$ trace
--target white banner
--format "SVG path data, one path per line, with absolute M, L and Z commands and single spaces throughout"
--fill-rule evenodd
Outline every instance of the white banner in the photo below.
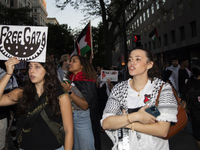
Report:
M 111 81 L 118 82 L 118 71 L 112 70 L 101 70 L 101 81 L 107 81 L 107 79 L 110 79 Z
M 20 26 L 4 25 L 0 25 L 0 60 L 7 60 L 12 57 L 15 56 L 19 58 L 21 60 L 39 62 L 45 62 L 46 58 L 47 37 L 48 27 L 42 26 Z

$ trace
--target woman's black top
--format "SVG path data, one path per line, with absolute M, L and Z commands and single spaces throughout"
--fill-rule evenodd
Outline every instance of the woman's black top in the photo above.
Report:
M 59 148 L 62 146 L 57 140 L 55 136 L 50 129 L 46 123 L 43 119 L 41 115 L 39 114 L 35 122 L 31 125 L 31 129 L 30 132 L 23 132 L 22 135 L 22 140 L 20 144 L 20 148 L 27 150 L 54 150 Z M 54 121 L 58 123 L 62 123 L 62 119 L 61 114 L 59 117 L 55 117 L 51 115 L 51 109 L 48 104 L 47 104 L 44 109 L 49 118 Z M 27 114 L 23 115 L 21 115 L 18 121 L 17 125 L 18 141 L 20 137 L 19 135 L 23 127 L 23 124 L 27 117 Z M 58 97 L 63 94 L 64 94 L 64 89 L 63 91 L 62 87 L 58 87 L 57 90 L 56 96 Z M 30 112 L 36 108 L 40 105 L 39 101 L 38 104 L 34 105 L 34 107 L 31 107 L 31 111 Z M 41 95 L 44 96 L 44 95 L 45 94 Z

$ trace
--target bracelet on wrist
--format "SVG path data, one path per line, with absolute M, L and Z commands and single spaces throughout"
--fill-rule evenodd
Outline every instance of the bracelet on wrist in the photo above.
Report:
M 11 76 L 13 75 L 6 72 L 6 74 L 11 75 Z

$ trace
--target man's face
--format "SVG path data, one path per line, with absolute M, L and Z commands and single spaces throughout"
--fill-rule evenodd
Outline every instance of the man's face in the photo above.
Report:
M 188 60 L 184 60 L 186 61 L 182 62 L 183 64 L 182 65 L 187 68 L 189 65 L 189 64 Z
M 172 63 L 173 67 L 177 67 L 178 65 L 178 60 L 172 60 Z

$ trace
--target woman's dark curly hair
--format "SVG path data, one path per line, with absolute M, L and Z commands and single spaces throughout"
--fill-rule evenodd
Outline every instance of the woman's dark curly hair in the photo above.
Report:
M 43 67 L 45 69 L 46 73 L 44 77 L 45 81 L 43 86 L 44 90 L 44 94 L 48 99 L 49 103 L 49 107 L 50 105 L 52 111 L 52 115 L 58 116 L 61 112 L 60 113 L 59 101 L 57 100 L 56 93 L 56 87 L 61 85 L 57 76 L 57 70 L 53 60 L 52 59 L 48 54 L 46 57 L 46 62 L 44 63 L 40 63 Z M 37 93 L 36 91 L 35 84 L 31 82 L 30 77 L 26 78 L 25 84 L 23 88 L 23 92 L 19 102 L 18 109 L 18 114 L 22 114 L 26 113 L 31 109 L 29 108 L 37 102 L 34 97 Z M 26 70 L 26 71 L 28 75 L 29 66 L 28 68 L 29 64 L 28 62 Z
M 141 47 L 139 47 L 134 49 L 131 51 L 138 50 L 138 49 L 144 51 L 146 54 L 146 56 L 148 60 L 148 62 L 152 62 L 151 61 L 153 62 L 153 67 L 152 68 L 148 70 L 148 76 L 153 82 L 154 77 L 160 78 L 161 80 L 161 74 L 158 67 L 157 62 L 157 57 L 151 53 L 148 49 Z
M 74 55 L 70 58 L 70 62 L 72 58 L 76 56 L 77 56 L 80 61 L 80 62 L 83 67 L 82 71 L 84 76 L 88 79 L 92 79 L 95 80 L 96 85 L 98 85 L 97 81 L 97 77 L 95 69 L 93 67 L 87 58 L 84 57 L 79 55 Z M 68 78 L 71 73 L 70 71 L 68 75 L 67 76 Z

